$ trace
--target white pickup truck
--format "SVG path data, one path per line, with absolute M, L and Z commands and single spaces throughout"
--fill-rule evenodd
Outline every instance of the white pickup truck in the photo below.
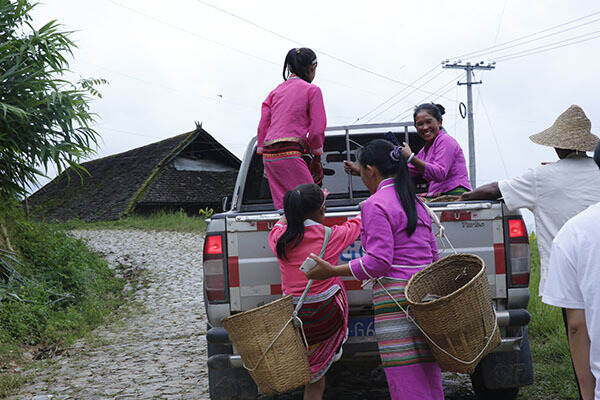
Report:
M 239 173 L 228 211 L 211 217 L 207 227 L 204 249 L 204 300 L 209 323 L 207 334 L 210 398 L 214 400 L 237 399 L 255 399 L 258 395 L 256 387 L 242 365 L 220 320 L 232 314 L 251 309 L 282 296 L 279 265 L 267 242 L 268 232 L 281 215 L 273 206 L 261 159 L 256 153 L 255 138 L 247 148 Z M 533 383 L 533 370 L 527 330 L 529 315 L 526 309 L 529 298 L 529 245 L 527 231 L 521 214 L 507 211 L 502 201 L 477 201 L 473 202 L 429 203 L 447 230 L 447 234 L 457 251 L 479 255 L 484 261 L 502 336 L 502 345 L 482 360 L 471 379 L 477 399 L 516 399 L 519 387 Z M 328 128 L 322 158 L 325 174 L 323 187 L 329 190 L 325 223 L 329 225 L 339 224 L 359 213 L 358 203 L 368 197 L 369 193 L 359 178 L 346 175 L 343 169 L 343 160 L 355 160 L 356 149 L 374 139 L 392 133 L 418 150 L 423 144 L 410 123 L 390 123 L 334 127 Z M 369 287 L 361 288 L 361 282 L 349 279 L 344 281 L 350 304 L 349 338 L 344 347 L 344 356 L 341 361 L 353 365 L 371 365 L 379 360 L 377 345 L 375 341 L 371 292 Z M 340 264 L 363 255 L 360 239 L 341 253 Z M 423 182 L 416 182 L 417 188 L 423 188 Z M 449 250 L 442 250 L 441 256 L 449 254 Z

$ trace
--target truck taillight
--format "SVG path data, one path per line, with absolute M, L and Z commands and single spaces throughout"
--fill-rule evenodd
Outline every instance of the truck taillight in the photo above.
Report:
M 530 276 L 530 263 L 529 240 L 525 224 L 521 216 L 510 216 L 507 221 L 509 248 L 509 255 L 508 284 L 509 287 L 528 287 Z
M 203 261 L 203 266 L 204 284 L 206 296 L 206 300 L 210 303 L 221 303 L 227 301 L 226 265 L 223 242 L 223 235 L 219 234 L 207 234 L 204 244 Z

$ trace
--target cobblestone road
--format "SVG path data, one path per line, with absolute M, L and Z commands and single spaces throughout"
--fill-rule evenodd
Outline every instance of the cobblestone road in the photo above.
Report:
M 76 236 L 88 239 L 90 246 L 100 253 L 114 266 L 121 264 L 143 267 L 147 272 L 143 275 L 147 283 L 133 295 L 134 301 L 141 304 L 139 311 L 127 313 L 124 319 L 96 330 L 92 336 L 93 340 L 79 341 L 67 353 L 56 358 L 52 364 L 39 371 L 34 371 L 31 386 L 25 387 L 20 394 L 10 399 L 29 399 L 34 396 L 53 395 L 52 399 L 208 399 L 205 335 L 206 322 L 202 296 L 202 272 L 201 265 L 202 235 L 193 233 L 126 231 L 75 231 Z
M 74 235 L 89 240 L 90 246 L 100 253 L 113 267 L 124 266 L 129 270 L 141 267 L 145 270 L 141 286 L 133 296 L 133 305 L 129 305 L 130 312 L 121 312 L 121 318 L 95 331 L 85 340 L 81 340 L 65 353 L 45 363 L 44 367 L 31 373 L 31 384 L 24 387 L 20 394 L 9 399 L 47 400 L 74 399 L 208 399 L 208 376 L 206 364 L 206 319 L 202 300 L 201 235 L 192 233 L 125 231 L 77 231 Z M 338 366 L 331 371 L 325 399 L 388 399 L 387 385 L 381 368 L 368 372 L 357 372 Z M 446 373 L 444 380 L 446 399 L 453 400 L 473 398 L 468 377 Z M 302 398 L 300 390 L 289 395 L 279 396 L 278 400 L 298 400 Z M 262 396 L 266 400 L 274 397 Z

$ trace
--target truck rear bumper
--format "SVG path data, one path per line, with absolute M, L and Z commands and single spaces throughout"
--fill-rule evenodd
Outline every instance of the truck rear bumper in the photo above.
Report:
M 514 309 L 512 310 L 505 310 L 496 312 L 499 327 L 518 327 L 527 325 L 530 320 L 530 314 L 524 309 Z M 379 357 L 377 342 L 371 341 L 370 342 L 354 343 L 349 343 L 344 346 L 344 355 L 348 357 L 357 358 L 370 358 Z M 207 363 L 210 368 L 218 369 L 239 368 L 243 367 L 242 358 L 236 354 L 215 354 L 210 356 Z M 231 345 L 227 332 L 223 327 L 213 327 L 207 331 L 207 340 L 209 343 Z M 522 339 L 522 336 L 516 337 L 503 337 L 501 344 L 492 352 L 512 352 L 519 351 Z

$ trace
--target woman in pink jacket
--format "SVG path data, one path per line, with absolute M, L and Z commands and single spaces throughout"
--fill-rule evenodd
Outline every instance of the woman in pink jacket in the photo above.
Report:
M 311 84 L 315 77 L 317 64 L 316 54 L 309 48 L 294 48 L 289 51 L 285 59 L 283 74 L 284 82 L 277 86 L 267 97 L 262 106 L 261 118 L 257 133 L 257 153 L 262 154 L 265 174 L 268 179 L 271 193 L 276 210 L 283 208 L 283 197 L 286 192 L 293 189 L 300 184 L 309 183 L 321 184 L 323 175 L 321 160 L 323 149 L 326 118 L 321 90 L 318 86 Z
M 311 279 L 329 279 L 340 276 L 352 276 L 359 280 L 373 280 L 373 295 L 375 331 L 383 367 L 386 375 L 392 400 L 444 400 L 440 369 L 423 335 L 398 307 L 395 301 L 406 306 L 404 288 L 412 276 L 438 258 L 438 251 L 428 211 L 416 196 L 410 180 L 406 160 L 399 149 L 386 140 L 379 139 L 371 142 L 361 150 L 358 157 L 361 178 L 372 195 L 361 206 L 362 221 L 361 240 L 365 255 L 344 265 L 337 265 L 313 255 L 318 265 L 306 275 Z
M 320 253 L 326 236 L 324 226 L 325 196 L 322 190 L 315 184 L 302 184 L 284 195 L 284 216 L 274 226 L 269 235 L 269 246 L 276 255 L 280 264 L 283 295 L 292 295 L 297 303 L 309 281 L 299 267 L 311 253 Z M 348 319 L 348 302 L 342 280 L 338 277 L 333 277 L 313 283 L 301 308 L 299 314 L 309 347 L 308 354 L 311 376 L 311 383 L 305 387 L 304 400 L 321 400 L 325 386 L 325 375 L 332 363 L 341 357 L 341 347 L 346 338 Z M 360 217 L 350 219 L 342 225 L 331 226 L 331 233 L 322 258 L 336 264 L 342 251 L 357 240 L 360 230 Z

